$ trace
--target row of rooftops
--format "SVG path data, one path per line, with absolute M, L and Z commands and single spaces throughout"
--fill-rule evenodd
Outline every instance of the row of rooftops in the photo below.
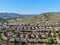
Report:
M 59 22 L 42 22 L 34 23 L 22 22 L 0 22 L 0 25 L 4 25 L 2 24 L 7 25 L 23 25 L 21 24 L 26 25 L 31 25 L 40 24 L 51 25 L 55 25 L 56 23 L 56 25 L 60 24 Z
M 0 30 L 2 30 L 2 28 L 6 30 L 6 27 L 7 29 L 9 25 L 9 31 L 10 29 L 13 30 L 60 30 L 60 23 L 55 23 L 57 22 L 52 23 L 50 22 L 46 23 L 48 22 L 42 24 L 45 24 L 43 26 L 39 23 L 34 24 L 32 23 L 27 23 L 21 22 L 23 23 L 19 22 L 10 22 L 8 23 L 4 22 L 4 23 L 0 22 Z M 50 26 L 50 24 L 51 24 L 51 25 Z

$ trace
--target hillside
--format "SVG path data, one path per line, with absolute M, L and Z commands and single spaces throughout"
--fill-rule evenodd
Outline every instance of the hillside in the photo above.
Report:
M 40 14 L 33 16 L 35 15 L 24 15 L 13 13 L 0 13 L 0 21 L 3 20 L 8 20 L 8 22 L 16 22 L 16 21 L 20 22 L 24 22 L 35 23 L 41 21 L 51 21 L 49 22 L 53 21 L 60 22 L 60 12 L 47 12 L 49 13 L 44 13 Z
M 39 20 L 42 21 L 40 20 L 47 21 L 60 21 L 60 12 L 51 12 L 47 13 L 44 13 L 37 16 L 36 17 L 38 18 L 35 18 Z
M 49 13 L 44 13 L 36 15 L 31 17 L 30 15 L 30 17 L 22 18 L 18 18 L 14 20 L 15 19 L 9 20 L 7 21 L 11 22 L 12 20 L 12 22 L 16 21 L 25 22 L 30 22 L 35 23 L 41 21 L 57 21 L 55 22 L 60 21 L 60 12 L 47 12 Z

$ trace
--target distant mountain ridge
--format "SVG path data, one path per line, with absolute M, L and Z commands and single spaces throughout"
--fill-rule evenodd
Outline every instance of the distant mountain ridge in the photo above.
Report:
M 16 21 L 25 22 L 30 22 L 35 23 L 41 21 L 53 21 L 60 22 L 60 12 L 49 12 L 40 14 L 32 15 L 24 15 L 13 13 L 0 13 L 0 20 L 6 19 L 10 19 L 7 21 L 14 21 L 12 22 Z
M 0 13 L 0 18 L 4 19 L 8 19 L 15 18 L 25 17 L 34 16 L 32 15 L 24 15 L 13 13 Z

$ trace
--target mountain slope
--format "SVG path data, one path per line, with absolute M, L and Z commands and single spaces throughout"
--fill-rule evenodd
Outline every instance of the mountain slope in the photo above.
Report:
M 26 22 L 30 22 L 35 23 L 41 21 L 54 21 L 59 22 L 60 20 L 60 12 L 47 12 L 49 13 L 44 13 L 36 15 L 31 17 L 23 18 L 18 18 L 15 20 L 12 21 L 14 22 L 15 21 Z M 9 21 L 11 21 L 10 19 Z
M 35 15 L 22 15 L 14 13 L 0 13 L 0 16 L 1 20 L 4 19 L 9 19 L 8 22 L 17 22 L 15 21 L 22 22 L 27 22 L 31 23 L 29 22 L 35 23 L 41 21 L 53 21 L 60 22 L 60 12 L 47 12 L 49 13 L 44 13 L 40 14 L 33 16 Z

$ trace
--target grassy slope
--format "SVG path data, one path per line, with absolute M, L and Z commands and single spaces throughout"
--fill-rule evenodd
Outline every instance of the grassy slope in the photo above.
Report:
M 47 21 L 60 21 L 60 12 L 51 12 L 49 13 L 45 13 L 37 15 L 32 17 L 22 18 L 18 18 L 15 20 L 9 20 L 9 22 L 19 21 L 22 22 L 30 22 L 35 23 L 41 21 L 41 20 L 45 21 L 49 20 Z

